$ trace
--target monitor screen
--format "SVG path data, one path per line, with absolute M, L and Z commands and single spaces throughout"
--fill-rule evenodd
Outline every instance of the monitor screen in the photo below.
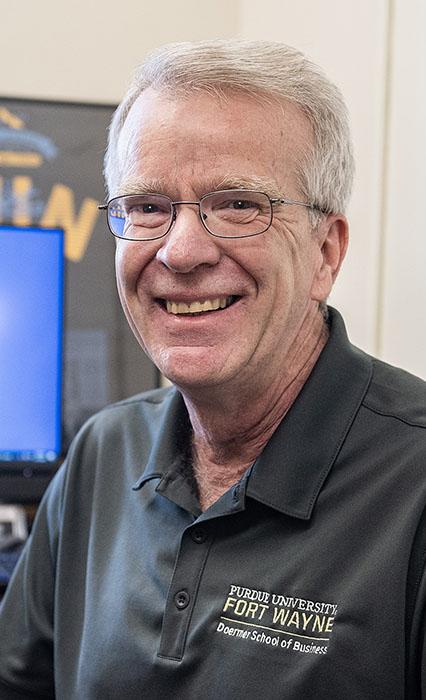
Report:
M 61 455 L 61 417 L 63 306 L 63 231 L 59 229 L 45 229 L 38 227 L 16 227 L 0 225 L 0 477 L 3 472 L 23 469 L 23 474 L 32 475 L 41 470 L 49 470 Z M 0 482 L 0 501 L 2 498 L 2 486 Z

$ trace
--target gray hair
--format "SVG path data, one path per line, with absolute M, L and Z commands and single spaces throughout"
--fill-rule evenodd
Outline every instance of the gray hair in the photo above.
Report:
M 345 213 L 350 195 L 354 172 L 354 161 L 346 107 L 339 89 L 329 81 L 320 68 L 295 49 L 277 42 L 236 40 L 214 40 L 208 41 L 175 43 L 164 46 L 150 54 L 137 71 L 127 93 L 115 113 L 110 127 L 108 148 L 105 159 L 105 175 L 110 196 L 114 193 L 121 178 L 117 147 L 119 135 L 132 106 L 141 93 L 149 86 L 173 97 L 189 97 L 197 91 L 203 91 L 214 95 L 225 96 L 234 91 L 247 94 L 263 100 L 294 103 L 307 117 L 313 129 L 313 143 L 303 155 L 296 174 L 301 192 L 308 202 L 329 213 Z

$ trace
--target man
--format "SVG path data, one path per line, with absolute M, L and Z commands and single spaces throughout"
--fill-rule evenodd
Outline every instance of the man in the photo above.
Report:
M 344 105 L 336 88 L 297 51 L 272 42 L 213 42 L 166 46 L 147 60 L 113 120 L 106 166 L 110 197 L 107 213 L 109 227 L 117 239 L 117 281 L 123 308 L 138 341 L 174 387 L 144 394 L 103 410 L 84 426 L 40 508 L 36 525 L 1 612 L 0 698 L 55 697 L 60 699 L 175 698 L 391 699 L 426 696 L 422 689 L 424 506 L 425 391 L 423 383 L 364 354 L 349 344 L 340 315 L 325 304 L 345 254 L 349 230 L 344 213 L 351 186 L 353 165 Z

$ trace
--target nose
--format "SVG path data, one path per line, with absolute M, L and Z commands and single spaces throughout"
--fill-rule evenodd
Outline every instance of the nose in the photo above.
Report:
M 216 239 L 205 230 L 200 220 L 198 206 L 185 204 L 184 206 L 176 205 L 174 225 L 164 239 L 157 253 L 157 257 L 166 267 L 175 272 L 186 273 L 190 272 L 201 265 L 215 266 L 219 261 L 221 256 L 220 241 Z

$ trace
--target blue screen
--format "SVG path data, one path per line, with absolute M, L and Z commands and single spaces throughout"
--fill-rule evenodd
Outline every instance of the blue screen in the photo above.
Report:
M 63 314 L 63 231 L 58 229 L 23 228 L 0 226 L 0 461 L 15 461 L 53 462 L 58 458 L 61 448 L 62 332 Z

